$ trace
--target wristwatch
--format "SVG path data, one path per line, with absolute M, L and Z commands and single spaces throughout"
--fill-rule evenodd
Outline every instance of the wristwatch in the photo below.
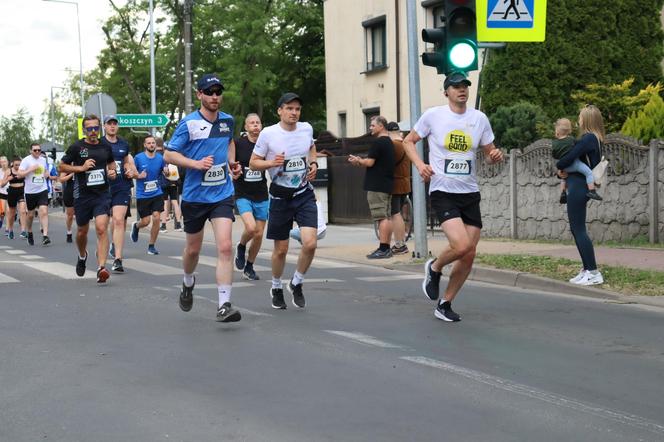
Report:
M 315 161 L 311 162 L 310 161 L 309 166 L 311 166 L 315 164 L 317 168 L 319 167 L 318 163 Z

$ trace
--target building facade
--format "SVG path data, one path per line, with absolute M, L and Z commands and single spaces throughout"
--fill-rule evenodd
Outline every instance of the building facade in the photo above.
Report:
M 368 130 L 370 118 L 376 115 L 383 115 L 390 121 L 403 122 L 402 129 L 409 127 L 410 116 L 409 107 L 408 58 L 406 0 L 327 0 L 324 6 L 327 110 L 327 129 L 339 137 L 353 137 L 365 134 Z M 422 112 L 431 107 L 447 103 L 442 91 L 443 75 L 438 75 L 435 68 L 426 66 L 419 61 Z M 417 30 L 418 54 L 433 49 L 433 45 L 423 43 L 420 36 L 421 29 L 435 27 L 440 24 L 444 0 L 417 0 Z M 476 96 L 478 72 L 471 72 L 470 104 L 474 105 Z

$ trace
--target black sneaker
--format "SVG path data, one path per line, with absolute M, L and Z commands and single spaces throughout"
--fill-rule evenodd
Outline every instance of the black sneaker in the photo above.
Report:
M 559 200 L 560 204 L 567 204 L 567 195 L 566 191 L 562 191 Z
M 174 231 L 181 232 L 182 230 L 182 228 L 181 223 L 176 221 L 175 223 L 174 221 Z
M 429 299 L 433 300 L 437 300 L 439 297 L 439 285 L 442 272 L 436 272 L 431 269 L 431 265 L 437 258 L 432 258 L 425 263 L 425 275 L 424 279 L 422 283 L 422 288 L 424 293 Z
M 167 228 L 165 223 L 161 223 L 161 225 L 159 231 L 159 232 L 163 233 L 167 232 Z
M 97 271 L 97 283 L 105 283 L 110 276 L 110 274 L 106 268 L 104 267 L 100 267 Z
M 113 262 L 112 267 L 112 271 L 118 273 L 123 273 L 124 271 L 123 265 L 121 259 L 115 259 Z
M 34 246 L 34 237 L 32 232 L 28 232 L 27 237 L 27 241 L 29 245 Z
M 77 257 L 76 271 L 77 276 L 82 277 L 84 276 L 86 269 L 86 263 L 88 256 L 87 251 L 84 260 L 79 257 Z
M 246 250 L 246 246 L 242 246 L 239 242 L 236 246 L 235 265 L 238 270 L 242 270 L 245 268 L 246 262 L 245 254 Z
M 42 240 L 42 246 L 46 246 L 52 243 L 49 237 L 48 236 L 44 236 Z
M 244 279 L 255 281 L 260 279 L 258 275 L 254 271 L 253 267 L 248 264 L 244 267 L 243 274 Z
M 218 308 L 216 319 L 217 322 L 237 322 L 241 320 L 241 313 L 237 310 L 232 307 L 230 302 L 225 302 L 222 306 Z
M 184 282 L 183 282 L 181 291 L 179 299 L 179 305 L 181 309 L 186 312 L 190 311 L 192 309 L 193 301 L 193 290 L 195 286 L 195 276 L 193 286 L 189 287 L 185 286 Z
M 281 288 L 272 288 L 270 292 L 272 300 L 272 308 L 277 309 L 288 309 L 284 300 L 283 289 Z
M 66 234 L 66 242 L 68 243 L 72 243 L 73 241 L 72 235 L 73 234 L 70 233 Z
M 395 245 L 391 247 L 391 251 L 393 255 L 400 255 L 409 253 L 409 250 L 406 244 L 404 244 L 400 247 L 395 244 Z
M 291 293 L 293 297 L 292 300 L 293 305 L 299 308 L 305 308 L 306 302 L 303 294 L 302 289 L 303 284 L 294 285 L 291 280 L 288 285 L 288 289 Z
M 452 310 L 450 301 L 446 301 L 442 303 L 439 303 L 437 307 L 434 311 L 435 317 L 444 321 L 449 322 L 457 322 L 461 321 L 461 317 L 457 313 Z
M 368 260 L 369 259 L 383 259 L 390 258 L 393 256 L 392 252 L 389 248 L 386 250 L 382 250 L 378 248 L 370 254 L 366 256 Z
M 599 194 L 597 194 L 596 190 L 592 189 L 594 190 L 589 190 L 586 194 L 586 195 L 588 198 L 600 201 L 604 200 L 603 199 Z

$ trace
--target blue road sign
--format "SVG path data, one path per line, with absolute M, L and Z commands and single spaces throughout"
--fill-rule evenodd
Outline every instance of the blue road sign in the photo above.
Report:
M 535 10 L 534 6 L 535 0 L 488 0 L 487 17 L 486 28 L 533 28 L 535 20 Z

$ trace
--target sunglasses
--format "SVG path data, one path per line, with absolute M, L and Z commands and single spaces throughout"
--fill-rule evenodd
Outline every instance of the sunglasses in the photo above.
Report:
M 41 152 L 41 149 L 34 149 L 31 151 L 36 153 L 38 152 Z
M 98 132 L 100 130 L 100 126 L 91 126 L 89 127 L 85 127 L 84 130 L 88 132 Z
M 223 89 L 205 89 L 207 90 L 203 90 L 202 93 L 207 96 L 214 96 L 212 95 L 218 96 L 222 96 L 223 92 Z

